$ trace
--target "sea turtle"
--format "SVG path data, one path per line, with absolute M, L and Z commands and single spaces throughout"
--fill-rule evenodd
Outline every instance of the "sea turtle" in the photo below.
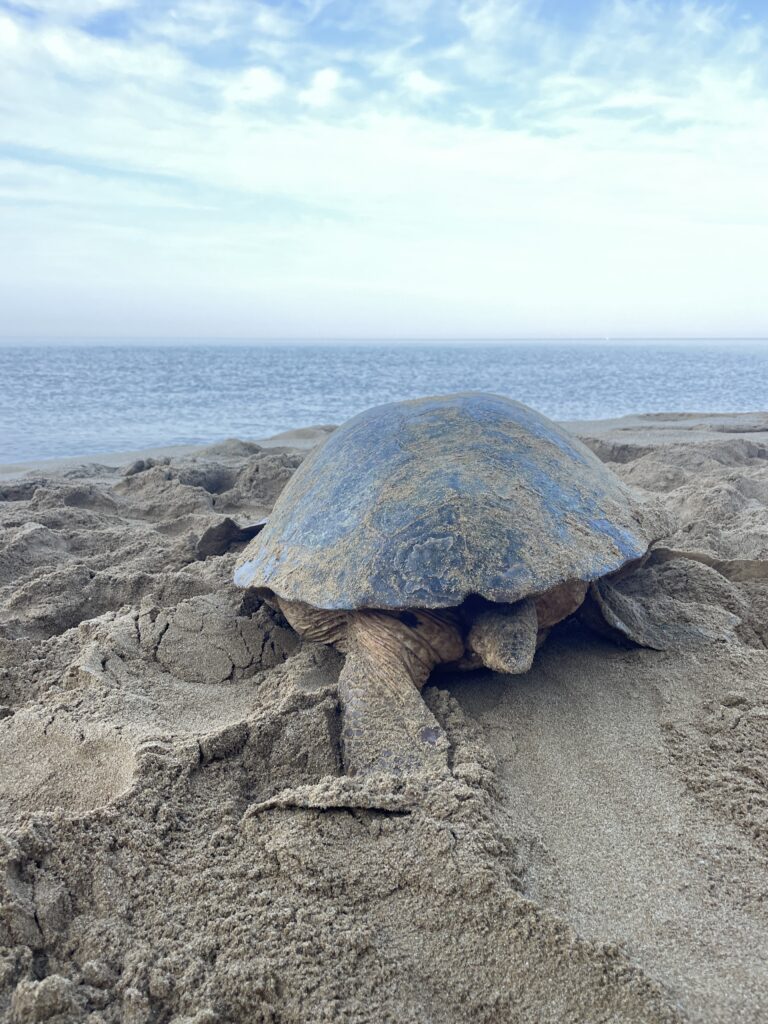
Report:
M 550 420 L 520 403 L 494 394 L 471 392 L 386 404 L 365 411 L 342 425 L 308 456 L 283 490 L 263 531 L 252 540 L 239 559 L 234 578 L 239 586 L 252 588 L 281 611 L 297 632 L 311 640 L 333 645 L 347 656 L 339 678 L 342 755 L 348 775 L 384 770 L 402 771 L 444 763 L 448 741 L 418 692 L 437 663 L 520 674 L 530 668 L 536 649 L 553 625 L 576 611 L 592 582 L 639 563 L 669 523 L 657 506 L 640 501 L 588 448 Z M 621 630 L 621 618 L 613 616 L 611 628 Z

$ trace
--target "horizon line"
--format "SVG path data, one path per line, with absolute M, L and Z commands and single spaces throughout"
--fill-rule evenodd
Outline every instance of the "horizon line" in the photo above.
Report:
M 0 336 L 0 344 L 39 343 L 154 343 L 158 342 L 181 343 L 196 343 L 217 342 L 274 344 L 289 343 L 406 343 L 464 343 L 475 342 L 498 343 L 541 342 L 592 342 L 607 343 L 640 342 L 751 342 L 768 341 L 768 334 L 744 335 L 677 335 L 673 334 L 635 335 L 570 335 L 522 335 L 494 336 L 472 335 L 453 336 L 427 335 L 362 335 L 337 336 L 277 335 L 149 335 L 145 336 L 127 335 L 16 335 Z

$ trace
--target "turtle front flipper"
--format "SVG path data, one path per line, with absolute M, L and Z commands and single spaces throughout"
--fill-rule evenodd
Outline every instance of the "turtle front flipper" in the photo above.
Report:
M 441 728 L 419 693 L 435 664 L 460 657 L 464 645 L 454 615 L 421 611 L 396 613 L 366 611 L 350 614 L 345 638 L 346 660 L 339 678 L 338 691 L 342 714 L 341 740 L 343 761 L 348 775 L 360 775 L 383 771 L 399 774 L 446 771 L 449 745 Z
M 475 611 L 467 639 L 467 647 L 480 657 L 484 666 L 496 672 L 511 674 L 522 674 L 530 669 L 536 651 L 538 631 L 538 620 L 534 600 L 526 599 L 512 605 L 490 604 L 486 607 Z
M 343 760 L 348 775 L 358 775 L 381 771 L 400 773 L 445 768 L 448 745 L 441 728 L 427 707 L 402 664 L 377 664 L 364 651 L 356 650 L 349 653 L 339 678 L 338 691 L 342 714 L 341 744 Z
M 658 650 L 694 650 L 711 643 L 726 643 L 734 639 L 736 629 L 742 621 L 739 595 L 725 577 L 702 561 L 683 556 L 657 563 L 650 561 L 635 570 L 596 580 L 591 584 L 589 601 L 585 605 L 584 621 L 597 631 L 618 639 L 626 639 L 637 645 Z

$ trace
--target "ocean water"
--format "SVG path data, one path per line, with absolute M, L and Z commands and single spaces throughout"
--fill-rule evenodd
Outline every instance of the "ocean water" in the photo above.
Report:
M 670 343 L 338 343 L 223 343 L 0 345 L 0 462 L 136 449 L 165 444 L 207 443 L 229 437 L 257 438 L 300 426 L 339 422 L 372 405 L 396 399 L 475 389 L 513 396 L 555 419 L 593 419 L 639 412 L 684 411 L 711 412 L 768 409 L 768 342 Z

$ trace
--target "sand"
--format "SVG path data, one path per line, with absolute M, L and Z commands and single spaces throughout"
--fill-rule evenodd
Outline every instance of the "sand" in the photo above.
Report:
M 737 625 L 717 642 L 680 652 L 619 646 L 574 620 L 555 629 L 526 676 L 434 674 L 425 696 L 453 743 L 452 778 L 431 787 L 348 792 L 340 778 L 336 684 L 341 658 L 329 649 L 300 642 L 279 616 L 229 583 L 246 528 L 264 516 L 321 428 L 260 443 L 242 442 L 0 469 L 0 1021 L 238 1024 L 246 1022 L 575 1022 L 768 1022 L 768 578 L 758 570 L 768 564 L 768 416 L 649 416 L 571 425 L 623 479 L 660 497 L 679 523 L 667 546 L 708 553 L 689 606 L 704 619 L 716 602 Z M 680 585 L 673 560 L 664 569 L 666 586 Z

